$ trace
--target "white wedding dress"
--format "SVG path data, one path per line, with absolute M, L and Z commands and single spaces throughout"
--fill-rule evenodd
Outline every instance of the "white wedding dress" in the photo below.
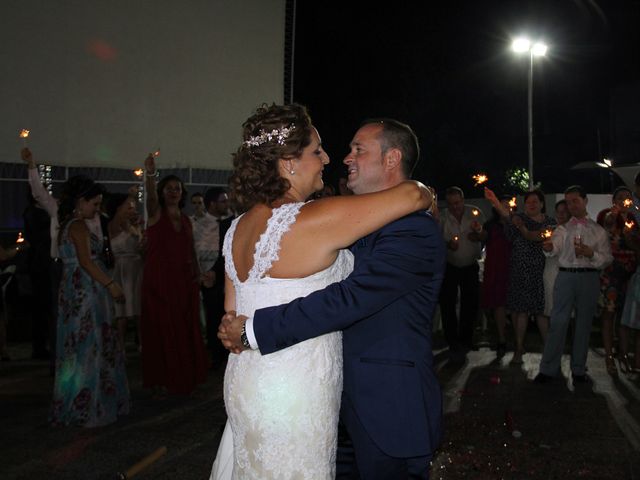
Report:
M 228 419 L 211 475 L 212 480 L 235 479 L 333 479 L 335 475 L 335 460 L 337 445 L 337 427 L 342 387 L 342 353 L 341 332 L 335 332 L 302 342 L 281 351 L 262 356 L 258 350 L 246 351 L 238 355 L 230 353 L 224 381 L 224 396 Z M 283 304 L 346 278 L 353 268 L 353 257 L 349 251 L 343 249 L 329 268 L 304 278 L 280 279 L 265 276 L 278 257 L 281 239 L 294 222 L 303 203 L 291 203 L 274 209 L 265 229 L 255 247 L 254 264 L 245 282 L 239 281 L 233 262 L 231 247 L 238 217 L 227 231 L 223 249 L 226 271 L 235 287 L 237 313 L 252 317 L 256 309 Z

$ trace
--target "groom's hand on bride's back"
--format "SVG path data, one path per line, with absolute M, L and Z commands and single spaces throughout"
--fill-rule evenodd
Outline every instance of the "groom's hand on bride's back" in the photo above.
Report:
M 247 349 L 242 343 L 241 338 L 242 330 L 247 319 L 247 317 L 242 315 L 236 316 L 236 311 L 228 311 L 222 318 L 219 326 L 217 335 L 224 347 L 228 349 L 230 352 L 238 354 Z

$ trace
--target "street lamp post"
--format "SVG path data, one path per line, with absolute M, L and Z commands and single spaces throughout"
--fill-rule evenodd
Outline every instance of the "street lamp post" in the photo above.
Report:
M 542 42 L 538 42 L 534 44 L 529 40 L 525 38 L 518 38 L 512 42 L 512 50 L 518 53 L 529 53 L 528 84 L 528 165 L 529 187 L 531 191 L 534 185 L 533 172 L 533 64 L 534 56 L 545 56 L 548 47 Z

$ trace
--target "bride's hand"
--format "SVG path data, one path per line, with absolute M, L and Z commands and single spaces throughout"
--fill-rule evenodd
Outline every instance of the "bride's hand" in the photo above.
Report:
M 421 196 L 421 201 L 425 205 L 423 209 L 430 211 L 434 201 L 435 195 L 435 191 L 432 187 L 424 185 L 420 182 L 416 181 L 416 183 L 420 190 Z
M 242 315 L 236 316 L 236 311 L 228 311 L 222 318 L 219 326 L 217 335 L 225 348 L 236 354 L 240 353 L 246 349 L 242 343 L 241 338 L 242 330 L 247 319 L 247 317 Z

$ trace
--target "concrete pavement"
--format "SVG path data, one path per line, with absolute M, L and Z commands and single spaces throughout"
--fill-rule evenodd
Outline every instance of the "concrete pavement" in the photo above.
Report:
M 594 383 L 574 386 L 569 380 L 541 386 L 530 382 L 537 372 L 540 355 L 533 353 L 525 354 L 523 366 L 509 365 L 511 353 L 497 362 L 494 351 L 483 348 L 469 353 L 467 362 L 461 366 L 450 365 L 444 349 L 436 355 L 438 374 L 443 386 L 445 410 L 445 436 L 443 444 L 433 461 L 432 479 L 640 479 L 640 379 L 622 375 L 614 380 L 606 374 L 601 352 L 592 350 L 589 354 L 589 373 Z M 117 471 L 123 471 L 161 446 L 167 446 L 167 454 L 134 478 L 143 479 L 207 479 L 226 418 L 222 398 L 222 371 L 213 371 L 194 397 L 154 400 L 141 387 L 140 358 L 133 344 L 128 347 L 128 370 L 133 406 L 131 414 L 110 426 L 93 429 L 72 427 L 52 428 L 46 422 L 52 386 L 47 363 L 30 360 L 30 345 L 12 344 L 9 350 L 14 360 L 0 363 L 0 412 L 2 431 L 0 438 L 0 479 L 115 479 Z M 567 377 L 568 361 L 565 357 L 562 367 Z

